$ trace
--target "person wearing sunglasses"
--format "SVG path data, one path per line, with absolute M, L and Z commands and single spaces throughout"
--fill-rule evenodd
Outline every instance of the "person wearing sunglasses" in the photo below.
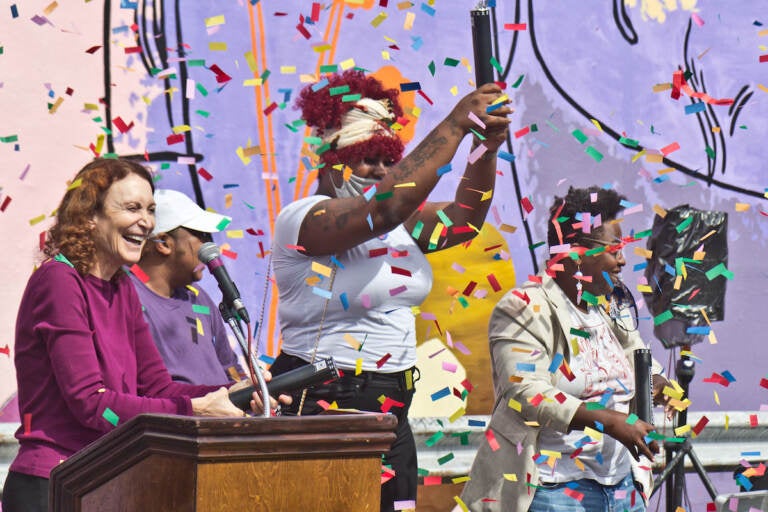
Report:
M 213 384 L 239 380 L 244 374 L 230 345 L 226 329 L 217 305 L 203 289 L 193 285 L 202 279 L 204 266 L 198 259 L 198 252 L 203 243 L 212 242 L 212 233 L 219 232 L 229 224 L 232 218 L 201 209 L 191 198 L 176 190 L 159 189 L 154 192 L 155 207 L 155 227 L 143 250 L 138 266 L 141 272 L 133 272 L 131 276 L 141 302 L 144 315 L 156 345 L 174 381 L 196 384 Z
M 650 471 L 642 471 L 641 466 L 650 467 L 650 462 L 638 463 L 643 456 L 651 460 L 658 449 L 657 442 L 646 442 L 654 426 L 631 415 L 631 401 L 634 395 L 633 350 L 646 347 L 636 330 L 625 320 L 627 299 L 618 300 L 619 290 L 626 292 L 619 277 L 626 262 L 622 250 L 631 237 L 624 239 L 618 218 L 625 198 L 613 190 L 596 187 L 570 188 L 565 197 L 556 197 L 550 211 L 548 226 L 549 259 L 544 270 L 519 288 L 509 291 L 496 305 L 488 327 L 496 399 L 485 442 L 480 446 L 461 498 L 470 510 L 527 510 L 535 512 L 552 511 L 645 510 L 645 496 L 650 496 Z M 667 381 L 661 374 L 661 365 L 653 361 L 654 399 L 659 404 Z M 635 487 L 635 478 L 645 482 L 646 488 Z

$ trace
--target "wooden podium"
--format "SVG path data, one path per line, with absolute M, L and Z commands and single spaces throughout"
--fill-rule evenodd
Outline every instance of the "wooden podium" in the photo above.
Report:
M 165 512 L 253 510 L 286 511 L 379 511 L 381 455 L 388 450 L 395 437 L 396 418 L 391 415 L 365 413 L 293 417 L 227 419 L 148 414 L 138 416 L 77 453 L 51 471 L 50 508 L 58 512 L 160 511 Z

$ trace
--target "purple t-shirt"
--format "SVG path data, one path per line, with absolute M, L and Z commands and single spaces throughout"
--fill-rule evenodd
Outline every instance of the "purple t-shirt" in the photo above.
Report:
M 237 373 L 242 373 L 235 354 L 230 345 L 224 324 L 217 306 L 204 290 L 199 289 L 197 294 L 185 288 L 176 289 L 170 298 L 161 296 L 152 291 L 134 275 L 130 275 L 144 310 L 144 316 L 148 323 L 154 341 L 173 380 L 193 384 L 215 384 L 232 380 L 227 370 L 232 367 Z
M 108 282 L 90 275 L 82 276 L 66 263 L 46 260 L 30 278 L 22 298 L 17 319 L 15 345 L 15 363 L 17 375 L 19 408 L 22 425 L 16 433 L 20 446 L 19 453 L 9 469 L 22 473 L 48 478 L 53 467 L 98 438 L 140 413 L 192 414 L 190 397 L 202 396 L 219 386 L 194 386 L 173 382 L 153 342 L 133 285 L 125 275 Z

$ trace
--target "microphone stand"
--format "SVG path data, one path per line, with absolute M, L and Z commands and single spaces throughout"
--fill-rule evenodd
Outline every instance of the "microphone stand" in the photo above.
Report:
M 238 342 L 246 359 L 250 359 L 250 364 L 256 377 L 261 393 L 263 405 L 263 417 L 270 418 L 269 392 L 266 383 L 254 353 L 249 353 L 247 342 L 243 333 L 239 318 L 235 313 L 231 307 L 221 301 L 219 308 L 222 317 L 230 327 Z

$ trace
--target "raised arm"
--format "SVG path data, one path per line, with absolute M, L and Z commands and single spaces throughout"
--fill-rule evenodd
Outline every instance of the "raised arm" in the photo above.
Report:
M 480 128 L 470 117 L 470 112 L 484 123 L 488 132 L 504 131 L 509 122 L 507 116 L 509 108 L 504 106 L 489 113 L 485 110 L 497 99 L 502 96 L 501 90 L 495 84 L 487 84 L 461 99 L 448 116 L 436 126 L 416 148 L 390 169 L 377 185 L 373 197 L 333 198 L 319 202 L 308 212 L 299 231 L 298 244 L 310 255 L 332 254 L 354 247 L 365 241 L 390 231 L 410 218 L 417 209 L 426 199 L 439 180 L 438 170 L 450 162 L 465 135 L 473 128 Z

